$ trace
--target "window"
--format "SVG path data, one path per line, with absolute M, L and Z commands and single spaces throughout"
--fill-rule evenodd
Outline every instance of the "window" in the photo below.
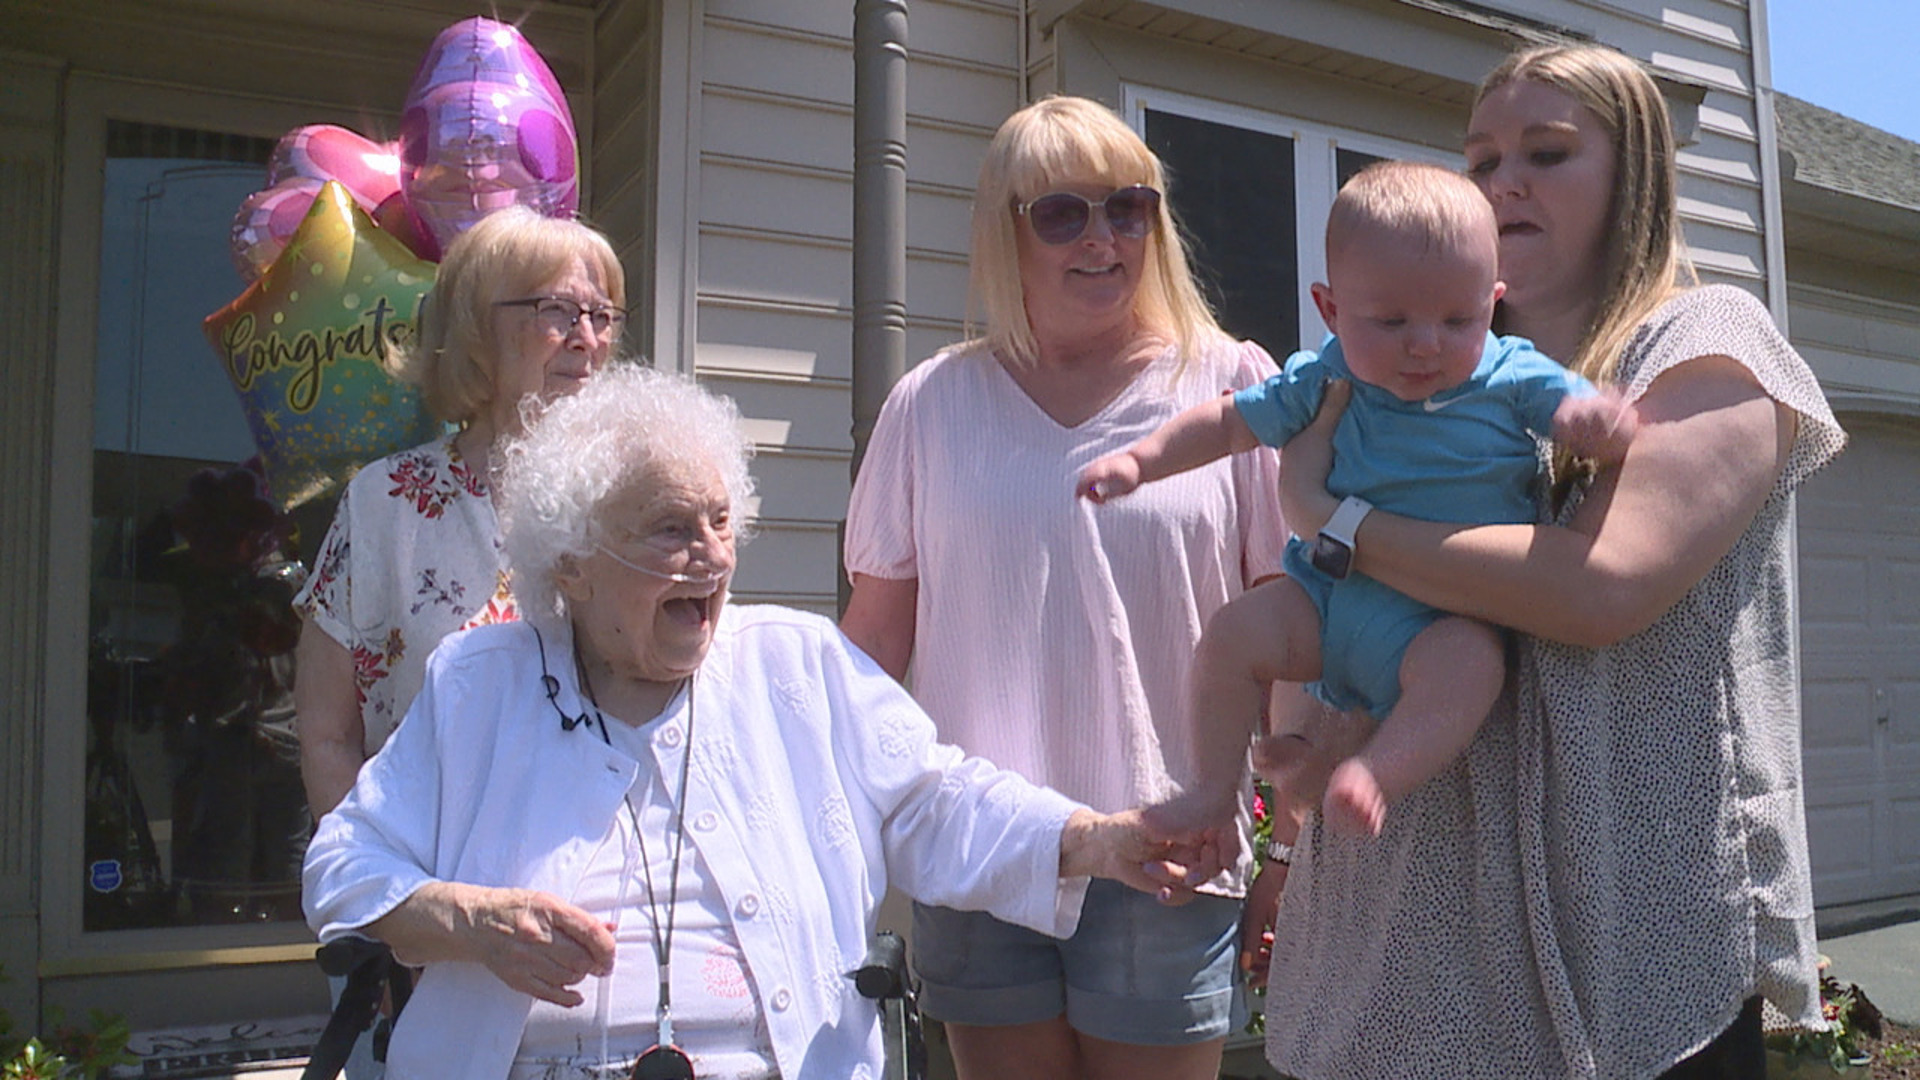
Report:
M 1123 112 L 1172 173 L 1167 199 L 1193 241 L 1198 271 L 1223 326 L 1236 336 L 1256 340 L 1279 360 L 1297 348 L 1316 348 L 1326 333 L 1306 286 L 1325 279 L 1324 234 L 1326 216 L 1338 187 L 1367 164 L 1386 158 L 1426 159 L 1457 167 L 1457 154 L 1328 128 L 1271 114 L 1153 89 L 1126 87 L 1123 92 Z
M 1302 340 L 1299 308 L 1283 299 L 1299 293 L 1294 178 L 1295 140 L 1156 109 L 1145 111 L 1145 139 L 1170 172 L 1168 199 L 1191 242 L 1197 274 L 1225 328 L 1235 336 L 1254 340 L 1281 357 Z
M 315 507 L 293 523 L 255 497 L 243 463 L 255 452 L 238 400 L 201 330 L 201 319 L 229 302 L 243 288 L 227 254 L 228 227 L 241 200 L 262 185 L 272 140 L 111 121 L 105 162 L 94 388 L 92 513 L 87 698 L 82 925 L 88 931 L 298 920 L 300 867 L 308 828 L 290 696 L 292 649 L 300 625 L 289 604 L 299 577 L 295 535 L 317 542 L 332 507 Z

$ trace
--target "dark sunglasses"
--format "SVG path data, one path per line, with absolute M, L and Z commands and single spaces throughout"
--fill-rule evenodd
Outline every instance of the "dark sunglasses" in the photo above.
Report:
M 1014 206 L 1015 214 L 1026 216 L 1036 237 L 1048 245 L 1062 245 L 1078 239 L 1089 225 L 1095 208 L 1100 208 L 1114 234 L 1131 239 L 1141 239 L 1152 229 L 1161 200 L 1161 192 L 1147 185 L 1135 185 L 1115 190 L 1103 200 L 1096 201 L 1071 192 L 1053 192 Z

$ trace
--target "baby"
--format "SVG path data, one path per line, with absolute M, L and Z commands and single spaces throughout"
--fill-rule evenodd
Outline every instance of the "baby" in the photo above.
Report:
M 1346 499 L 1317 539 L 1291 539 L 1283 577 L 1250 590 L 1213 615 L 1199 645 L 1191 693 L 1198 736 L 1196 782 L 1182 801 L 1209 821 L 1223 817 L 1238 793 L 1248 744 L 1273 681 L 1312 682 L 1309 690 L 1336 709 L 1364 711 L 1380 723 L 1363 748 L 1328 775 L 1321 813 L 1333 828 L 1356 835 L 1378 834 L 1387 806 L 1441 771 L 1470 743 L 1505 682 L 1504 639 L 1494 627 L 1429 607 L 1351 570 L 1356 528 L 1373 505 L 1417 519 L 1474 523 L 1531 523 L 1540 465 L 1534 433 L 1548 434 L 1575 453 L 1609 465 L 1623 458 L 1638 422 L 1631 405 L 1564 369 L 1521 339 L 1490 334 L 1495 307 L 1506 287 L 1497 277 L 1497 226 L 1488 202 L 1466 178 L 1434 165 L 1384 161 L 1357 174 L 1337 195 L 1326 230 L 1327 283 L 1312 286 L 1313 299 L 1333 336 L 1319 354 L 1300 352 L 1266 383 L 1188 409 L 1127 450 L 1100 458 L 1081 471 L 1077 491 L 1098 502 L 1129 494 L 1139 486 L 1258 445 L 1280 446 L 1313 419 L 1329 380 L 1352 380 L 1353 400 L 1336 428 L 1329 491 Z

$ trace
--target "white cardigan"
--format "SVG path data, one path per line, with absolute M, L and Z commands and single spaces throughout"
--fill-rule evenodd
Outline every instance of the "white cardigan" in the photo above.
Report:
M 905 691 L 821 617 L 773 607 L 727 608 L 697 679 L 693 761 L 685 807 L 688 835 L 720 886 L 761 1001 L 781 1075 L 788 1080 L 837 1080 L 878 1074 L 883 1055 L 876 1011 L 845 978 L 864 953 L 889 884 L 925 902 L 980 910 L 1057 937 L 1074 933 L 1087 881 L 1058 878 L 1060 829 L 1079 804 L 936 741 L 933 725 Z M 390 743 L 364 767 L 348 799 L 322 821 L 308 850 L 303 883 L 308 921 L 325 942 L 358 931 L 432 880 L 525 887 L 568 896 L 638 773 L 633 761 L 604 743 L 589 723 L 567 732 L 541 689 L 541 654 L 530 626 L 480 627 L 447 637 L 429 662 L 427 682 Z M 393 1035 L 386 1074 L 393 1079 L 506 1077 L 532 1002 L 475 963 L 430 964 Z M 558 704 L 570 716 L 584 712 L 565 630 L 545 634 L 546 669 L 561 683 Z M 680 714 L 657 726 L 650 749 L 662 776 L 677 773 L 686 723 Z

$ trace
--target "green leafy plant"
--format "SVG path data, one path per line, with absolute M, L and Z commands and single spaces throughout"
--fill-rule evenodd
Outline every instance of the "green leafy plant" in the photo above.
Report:
M 125 1019 L 99 1010 L 91 1010 L 86 1026 L 66 1025 L 57 1010 L 52 1013 L 52 1034 L 46 1039 L 16 1031 L 12 1016 L 0 1008 L 0 1080 L 101 1080 L 113 1066 L 135 1063 L 137 1059 L 126 1050 L 131 1032 Z M 0 983 L 5 981 L 4 972 L 0 972 Z
M 1879 1049 L 1878 1056 L 1880 1060 L 1891 1066 L 1899 1067 L 1920 1064 L 1920 1048 L 1909 1042 L 1899 1041 L 1883 1044 Z
M 1845 1070 L 1865 1060 L 1857 1041 L 1859 1028 L 1864 1019 L 1860 1013 L 1863 999 L 1856 985 L 1842 986 L 1830 976 L 1822 974 L 1820 981 L 1822 1012 L 1828 1026 L 1826 1031 L 1795 1029 L 1776 1032 L 1767 1036 L 1767 1046 L 1791 1058 L 1824 1062 L 1835 1070 Z

